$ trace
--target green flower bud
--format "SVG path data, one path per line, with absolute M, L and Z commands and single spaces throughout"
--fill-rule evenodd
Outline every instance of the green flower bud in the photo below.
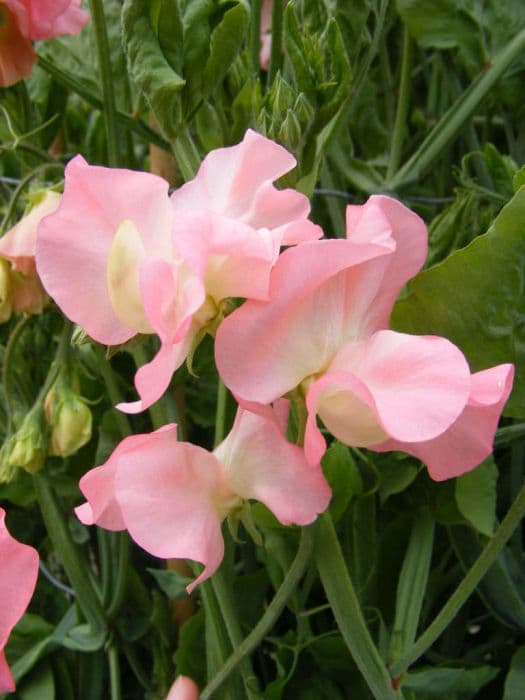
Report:
M 41 409 L 30 412 L 24 419 L 19 429 L 12 435 L 7 444 L 7 456 L 6 463 L 7 469 L 16 467 L 25 469 L 30 472 L 35 472 L 42 468 L 45 460 L 46 450 L 46 442 L 45 431 L 43 423 L 43 413 Z
M 51 435 L 48 449 L 48 453 L 52 456 L 68 457 L 89 441 L 92 433 L 92 417 L 91 412 L 85 401 L 64 382 L 59 379 L 56 384 L 46 397 L 44 405 L 46 418 L 51 427 Z
M 10 265 L 8 261 L 0 257 L 0 323 L 6 322 L 11 317 L 12 309 L 12 300 L 11 277 Z

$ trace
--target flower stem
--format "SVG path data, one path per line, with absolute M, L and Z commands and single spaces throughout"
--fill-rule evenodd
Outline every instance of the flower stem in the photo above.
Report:
M 109 647 L 107 652 L 110 680 L 110 696 L 111 700 L 121 700 L 121 688 L 120 667 L 118 649 L 116 645 L 113 642 Z
M 114 372 L 102 346 L 97 345 L 93 348 L 99 361 L 99 365 L 100 373 L 108 391 L 109 398 L 113 405 L 122 402 L 122 396 L 116 381 Z M 122 438 L 132 433 L 128 418 L 120 411 L 116 411 L 115 415 L 115 419 L 118 425 Z
M 236 667 L 241 663 L 243 659 L 254 651 L 274 625 L 303 575 L 312 555 L 314 540 L 315 525 L 302 529 L 299 547 L 295 558 L 280 587 L 263 615 L 257 624 L 244 640 L 235 647 L 234 651 L 201 693 L 200 700 L 211 700 L 215 691 L 221 686 Z
M 412 42 L 406 25 L 403 31 L 403 43 L 400 85 L 390 155 L 387 173 L 387 180 L 391 179 L 399 166 L 401 157 L 403 141 L 406 129 L 406 121 L 409 103 L 412 61 Z
M 261 19 L 261 0 L 252 0 L 251 5 L 250 43 L 252 63 L 252 67 L 255 75 L 258 75 L 260 70 L 259 59 L 260 47 L 261 41 L 260 37 Z
M 316 545 L 316 560 L 322 583 L 333 611 L 335 618 L 344 640 L 356 664 L 363 676 L 376 700 L 391 700 L 399 696 L 393 689 L 388 671 L 373 641 L 363 616 L 355 590 L 347 569 L 331 516 L 328 511 L 319 517 L 318 533 Z
M 98 63 L 103 95 L 103 110 L 106 128 L 108 159 L 109 166 L 116 167 L 119 163 L 119 145 L 117 125 L 117 116 L 114 92 L 109 43 L 103 4 L 102 0 L 89 0 L 91 15 L 95 32 L 98 56 Z
M 219 378 L 217 390 L 217 396 L 216 415 L 214 439 L 214 448 L 221 443 L 225 436 L 225 425 L 228 390 L 220 378 Z
M 525 514 L 525 483 L 521 488 L 516 499 L 498 528 L 455 591 L 430 625 L 403 657 L 394 662 L 391 667 L 392 676 L 396 678 L 403 674 L 410 665 L 425 653 L 425 652 L 443 632 L 475 589 L 515 530 Z
M 273 0 L 272 7 L 272 23 L 271 32 L 272 38 L 269 69 L 268 80 L 268 84 L 271 85 L 280 69 L 282 64 L 282 46 L 283 24 L 283 0 Z
M 183 177 L 186 182 L 194 178 L 196 173 L 199 168 L 201 159 L 188 127 L 187 126 L 180 129 L 174 143 L 174 151 L 179 169 Z

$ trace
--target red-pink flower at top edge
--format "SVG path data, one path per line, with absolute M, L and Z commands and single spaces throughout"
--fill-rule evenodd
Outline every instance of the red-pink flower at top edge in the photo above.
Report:
M 198 700 L 199 696 L 199 689 L 196 683 L 191 678 L 180 675 L 176 680 L 170 689 L 166 700 Z
M 36 237 L 39 223 L 47 216 L 56 210 L 60 201 L 60 195 L 55 192 L 48 190 L 38 204 L 12 228 L 0 238 L 0 258 L 8 259 L 14 273 L 12 277 L 12 308 L 14 312 L 41 313 L 46 299 L 46 295 L 36 271 L 35 260 Z
M 216 336 L 216 361 L 222 379 L 242 403 L 257 411 L 257 404 L 267 404 L 298 387 L 306 398 L 308 413 L 304 447 L 310 464 L 318 464 L 327 445 L 315 421 L 318 414 L 331 433 L 345 443 L 374 450 L 401 449 L 422 458 L 434 479 L 444 479 L 470 470 L 490 453 L 498 419 L 512 386 L 513 367 L 505 364 L 472 376 L 463 353 L 447 339 L 429 336 L 412 336 L 388 330 L 390 311 L 401 288 L 421 267 L 426 256 L 427 234 L 422 220 L 397 201 L 383 196 L 372 196 L 365 205 L 347 208 L 347 239 L 307 243 L 283 253 L 273 271 L 269 302 L 247 302 L 224 321 Z
M 84 524 L 97 524 L 112 530 L 127 529 L 134 540 L 147 551 L 158 557 L 190 559 L 202 563 L 205 568 L 199 577 L 187 587 L 189 591 L 216 571 L 223 558 L 224 546 L 220 524 L 228 514 L 242 506 L 244 500 L 255 499 L 265 504 L 281 523 L 305 525 L 312 522 L 328 505 L 332 493 L 320 469 L 313 469 L 307 464 L 303 450 L 287 441 L 282 432 L 282 416 L 268 409 L 264 417 L 239 410 L 231 432 L 213 453 L 186 442 L 178 442 L 175 425 L 168 425 L 152 433 L 130 437 L 120 443 L 105 464 L 88 472 L 80 481 L 80 487 L 88 502 L 76 508 L 77 515 Z
M 38 553 L 31 547 L 18 542 L 10 535 L 5 525 L 5 511 L 0 507 L 0 556 L 2 563 L 2 575 L 0 579 L 0 693 L 13 691 L 15 687 L 14 679 L 5 658 L 4 649 L 12 629 L 22 616 L 28 606 L 34 591 L 38 574 Z
M 0 86 L 7 87 L 30 75 L 33 66 L 36 61 L 36 55 L 32 46 L 32 41 L 68 34 L 77 34 L 89 19 L 89 15 L 80 8 L 80 0 L 0 0 Z

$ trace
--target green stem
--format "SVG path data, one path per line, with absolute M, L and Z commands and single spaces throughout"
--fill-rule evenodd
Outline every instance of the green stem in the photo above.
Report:
M 104 8 L 102 0 L 89 0 L 90 9 L 96 38 L 99 72 L 102 86 L 103 102 L 103 110 L 105 121 L 108 152 L 108 162 L 110 166 L 115 167 L 119 165 L 119 144 L 117 126 L 117 119 L 110 51 Z
M 272 38 L 269 69 L 268 76 L 268 84 L 271 85 L 282 66 L 282 46 L 283 24 L 283 0 L 273 0 L 272 7 L 272 23 L 271 32 Z
M 118 613 L 125 595 L 127 584 L 129 553 L 129 538 L 127 532 L 116 532 L 114 533 L 109 533 L 113 539 L 115 555 L 113 564 L 116 569 L 116 574 L 111 598 L 107 610 L 108 617 L 112 618 Z
M 39 66 L 44 70 L 59 84 L 75 93 L 93 107 L 102 111 L 104 102 L 97 96 L 93 94 L 82 82 L 78 81 L 76 77 L 64 71 L 47 58 L 39 54 L 38 59 Z M 139 136 L 148 142 L 156 145 L 166 151 L 171 152 L 171 146 L 160 134 L 143 121 L 128 114 L 123 113 L 117 110 L 116 115 L 119 123 L 133 131 Z
M 33 480 L 37 497 L 46 529 L 54 550 L 58 553 L 65 571 L 75 591 L 77 602 L 85 618 L 94 630 L 98 632 L 106 629 L 105 615 L 98 597 L 90 582 L 90 572 L 85 562 L 73 541 L 65 516 L 58 504 L 55 493 L 45 474 L 38 472 L 33 475 Z
M 5 405 L 7 420 L 7 434 L 10 434 L 12 427 L 12 417 L 13 409 L 10 396 L 10 380 L 13 375 L 10 365 L 15 347 L 24 330 L 31 320 L 31 316 L 28 315 L 19 320 L 9 337 L 4 354 L 2 370 L 2 383 L 4 394 Z
M 261 619 L 245 639 L 236 646 L 232 654 L 201 693 L 200 700 L 211 700 L 216 690 L 220 687 L 239 664 L 250 654 L 254 651 L 274 625 L 282 612 L 288 600 L 300 581 L 310 561 L 313 549 L 315 525 L 302 529 L 300 541 L 296 556 L 282 583 Z
M 118 647 L 113 643 L 109 647 L 107 653 L 109 669 L 110 683 L 110 696 L 111 700 L 121 700 L 121 679 L 119 657 Z
M 320 516 L 316 546 L 316 560 L 322 583 L 344 641 L 376 700 L 390 700 L 398 697 L 391 684 L 391 680 L 386 667 L 373 641 L 363 616 L 356 593 L 348 572 L 330 514 L 327 512 Z
M 426 652 L 447 627 L 470 596 L 495 560 L 519 524 L 525 513 L 525 483 L 521 488 L 516 499 L 510 508 L 494 535 L 489 541 L 460 584 L 431 624 L 417 640 L 413 646 L 404 656 L 393 663 L 391 667 L 392 676 L 396 678 L 403 674 L 410 665 Z
M 236 650 L 241 644 L 243 639 L 238 619 L 233 600 L 231 587 L 227 582 L 221 566 L 211 579 L 212 587 L 219 605 L 222 618 L 233 650 Z M 256 691 L 257 679 L 252 669 L 250 659 L 246 655 L 241 658 L 239 663 L 242 676 L 247 697 L 251 700 L 257 700 L 260 694 Z
M 188 127 L 183 127 L 179 131 L 174 144 L 174 152 L 179 169 L 185 181 L 193 179 L 196 174 L 201 162 L 200 155 L 194 142 Z
M 406 125 L 410 93 L 412 65 L 412 42 L 406 25 L 403 31 L 403 42 L 401 72 L 400 85 L 396 113 L 392 138 L 392 143 L 387 173 L 387 179 L 390 180 L 394 175 L 400 164 L 403 142 L 406 130 Z
M 391 641 L 391 658 L 398 658 L 414 643 L 428 580 L 432 555 L 435 521 L 429 510 L 417 513 L 402 566 L 397 589 L 395 618 Z
M 255 75 L 258 75 L 260 71 L 260 65 L 259 58 L 261 41 L 260 37 L 261 19 L 261 0 L 251 0 L 251 15 L 250 38 L 250 51 L 252 59 L 252 67 Z
M 496 433 L 494 444 L 495 446 L 500 447 L 519 439 L 523 438 L 525 435 L 525 423 L 521 422 L 514 425 L 506 426 L 499 429 Z
M 383 30 L 385 23 L 389 0 L 381 0 L 381 4 L 377 16 L 374 28 L 373 37 L 361 68 L 358 73 L 354 82 L 352 93 L 352 100 L 356 98 L 366 81 L 370 67 L 375 57 L 379 51 L 380 42 L 383 37 Z
M 216 417 L 215 423 L 214 448 L 222 442 L 225 436 L 225 425 L 228 390 L 220 378 L 218 381 L 217 394 Z
M 522 29 L 498 54 L 488 69 L 481 73 L 447 111 L 425 139 L 417 150 L 392 178 L 387 180 L 384 187 L 389 191 L 395 191 L 401 187 L 421 177 L 422 175 L 444 151 L 448 143 L 456 137 L 458 133 L 496 82 L 503 74 L 508 67 L 525 50 L 525 29 Z
M 117 384 L 114 372 L 102 346 L 97 345 L 93 348 L 99 361 L 99 365 L 100 373 L 108 391 L 109 398 L 113 405 L 121 402 L 123 398 Z M 126 415 L 119 411 L 115 411 L 115 418 L 123 438 L 133 433 Z

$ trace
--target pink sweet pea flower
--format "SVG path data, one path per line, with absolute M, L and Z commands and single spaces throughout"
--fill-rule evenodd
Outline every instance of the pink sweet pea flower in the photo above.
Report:
M 39 203 L 10 230 L 0 238 L 0 256 L 11 263 L 10 283 L 11 291 L 11 304 L 13 312 L 41 313 L 46 300 L 46 295 L 36 271 L 35 260 L 35 253 L 37 230 L 39 223 L 47 216 L 56 210 L 60 201 L 60 195 L 52 191 L 47 191 Z
M 33 594 L 38 574 L 38 553 L 31 547 L 20 543 L 10 536 L 5 525 L 5 511 L 0 507 L 0 557 L 2 561 L 2 575 L 0 579 L 0 693 L 15 691 L 15 685 L 14 680 L 5 658 L 4 649 L 12 629 L 22 616 L 26 609 Z
M 180 675 L 176 680 L 172 686 L 166 699 L 167 700 L 198 700 L 199 696 L 199 690 L 197 685 L 190 677 Z
M 154 360 L 138 370 L 135 381 L 140 401 L 118 407 L 132 413 L 148 408 L 165 392 L 174 371 L 180 366 L 205 331 L 213 332 L 224 314 L 224 301 L 230 297 L 268 299 L 270 273 L 282 246 L 320 237 L 321 229 L 306 219 L 310 208 L 306 197 L 292 190 L 276 190 L 273 181 L 295 166 L 295 160 L 284 148 L 250 130 L 239 145 L 210 152 L 204 160 L 196 177 L 167 198 L 168 184 L 159 177 L 145 173 L 88 166 L 79 155 L 67 165 L 64 195 L 58 211 L 40 225 L 37 249 L 38 270 L 47 291 L 69 318 L 81 325 L 94 340 L 110 345 L 123 343 L 137 333 L 157 333 L 162 345 Z
M 0 0 L 0 86 L 7 87 L 30 75 L 33 66 L 36 61 L 36 55 L 32 46 L 32 41 L 50 38 L 58 35 L 77 34 L 89 19 L 89 15 L 80 8 L 80 0 Z
M 327 446 L 315 420 L 318 414 L 332 434 L 345 443 L 375 450 L 402 449 L 424 460 L 433 479 L 450 478 L 471 469 L 490 453 L 498 418 L 512 386 L 513 366 L 503 365 L 472 375 L 462 351 L 442 337 L 412 336 L 388 330 L 390 311 L 401 288 L 421 267 L 426 256 L 427 234 L 422 220 L 398 202 L 385 196 L 372 196 L 365 205 L 347 207 L 347 239 L 307 243 L 283 253 L 272 273 L 270 302 L 247 302 L 222 323 L 216 338 L 216 358 L 220 376 L 242 403 L 257 411 L 257 404 L 269 404 L 288 392 L 298 391 L 305 398 L 308 415 L 304 445 L 309 462 L 317 464 Z
M 328 506 L 331 493 L 320 468 L 308 467 L 303 450 L 285 440 L 279 416 L 268 409 L 263 417 L 240 409 L 231 432 L 212 454 L 193 444 L 177 441 L 176 426 L 169 425 L 149 434 L 128 437 L 120 443 L 105 464 L 88 472 L 80 481 L 80 487 L 88 502 L 76 508 L 77 517 L 85 524 L 98 524 L 110 530 L 127 529 L 134 540 L 147 551 L 158 557 L 191 559 L 204 565 L 204 571 L 188 588 L 188 592 L 215 572 L 222 560 L 224 551 L 221 524 L 225 517 L 241 508 L 245 500 L 256 499 L 265 504 L 283 524 L 309 525 Z
M 260 33 L 261 47 L 259 55 L 259 59 L 260 65 L 263 70 L 268 70 L 270 61 L 272 41 L 271 27 L 272 23 L 272 0 L 263 0 L 261 5 L 260 26 Z

